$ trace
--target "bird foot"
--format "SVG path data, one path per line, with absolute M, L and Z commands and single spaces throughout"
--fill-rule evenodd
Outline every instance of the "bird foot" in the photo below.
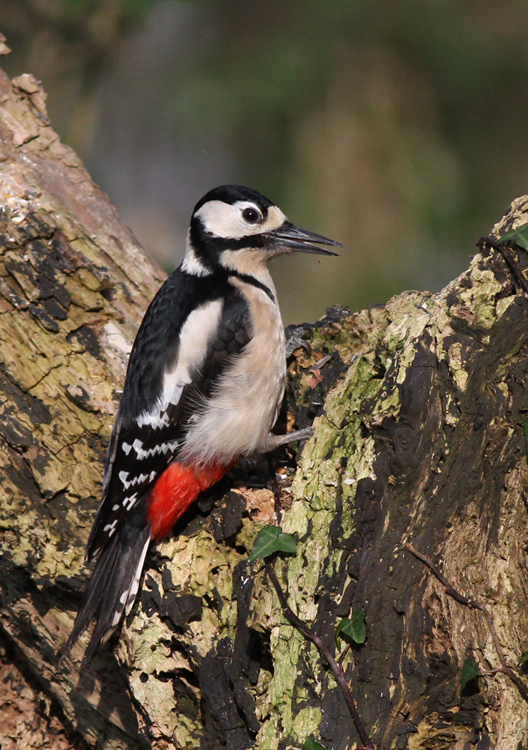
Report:
M 282 435 L 269 434 L 262 452 L 266 453 L 284 445 L 286 445 L 292 442 L 300 441 L 309 439 L 315 433 L 312 427 L 301 429 Z

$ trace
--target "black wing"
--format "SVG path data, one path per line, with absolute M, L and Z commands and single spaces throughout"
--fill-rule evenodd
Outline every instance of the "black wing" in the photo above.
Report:
M 100 553 L 130 510 L 140 504 L 145 505 L 152 486 L 178 454 L 187 424 L 200 400 L 208 396 L 218 379 L 251 338 L 251 332 L 248 306 L 241 294 L 225 277 L 215 274 L 205 277 L 196 277 L 177 270 L 168 279 L 155 297 L 144 318 L 131 353 L 124 390 L 109 446 L 103 482 L 103 498 L 98 510 L 88 544 L 87 558 L 92 559 Z M 166 375 L 177 368 L 182 348 L 181 335 L 184 324 L 192 312 L 199 309 L 205 310 L 212 304 L 221 307 L 217 324 L 206 346 L 206 352 L 198 367 L 190 366 L 190 381 L 178 388 L 172 403 L 164 403 L 164 383 Z

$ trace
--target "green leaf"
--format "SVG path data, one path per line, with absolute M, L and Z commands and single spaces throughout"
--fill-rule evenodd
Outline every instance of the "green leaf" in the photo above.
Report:
M 499 242 L 504 242 L 515 243 L 523 249 L 528 251 L 528 224 L 525 224 L 515 229 L 513 229 L 504 234 L 499 240 Z
M 316 741 L 311 737 L 307 738 L 303 745 L 302 750 L 327 750 L 321 744 Z
M 470 681 L 480 675 L 479 665 L 471 658 L 467 658 L 462 667 L 460 682 L 461 686 L 462 691 Z
M 519 665 L 526 664 L 524 663 L 528 662 L 528 652 L 524 652 L 521 657 L 519 663 Z
M 352 618 L 343 618 L 337 626 L 335 634 L 336 644 L 340 638 L 346 641 L 351 641 L 357 644 L 363 644 L 365 640 L 365 630 L 364 619 L 365 613 L 362 607 L 360 606 L 353 611 Z
M 296 554 L 296 542 L 293 536 L 283 532 L 280 527 L 270 526 L 262 528 L 259 533 L 249 556 L 249 563 L 259 559 L 263 559 L 277 552 L 282 552 L 294 555 Z

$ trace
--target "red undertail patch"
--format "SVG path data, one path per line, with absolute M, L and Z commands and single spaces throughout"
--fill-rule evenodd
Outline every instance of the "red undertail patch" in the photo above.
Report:
M 152 537 L 158 539 L 168 533 L 176 522 L 203 490 L 208 489 L 222 478 L 231 466 L 220 466 L 205 468 L 193 468 L 176 462 L 170 465 L 160 477 L 155 484 L 150 497 L 150 504 L 148 512 L 148 519 L 152 526 Z

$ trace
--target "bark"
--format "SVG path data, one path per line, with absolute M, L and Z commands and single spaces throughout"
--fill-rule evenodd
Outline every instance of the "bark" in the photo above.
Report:
M 162 278 L 72 152 L 54 134 L 45 113 L 44 94 L 31 75 L 9 81 L 4 74 L 0 78 L 0 343 L 1 602 L 1 747 L 44 747 L 285 749 L 299 747 L 310 735 L 332 750 L 357 746 L 358 736 L 341 692 L 316 648 L 288 623 L 262 564 L 247 565 L 247 556 L 260 526 L 276 522 L 299 539 L 296 557 L 278 556 L 272 563 L 293 611 L 334 651 L 335 624 L 359 604 L 366 610 L 367 642 L 348 651 L 343 663 L 364 725 L 378 748 L 514 748 L 528 740 L 528 713 L 520 657 L 528 649 L 526 547 L 526 458 L 522 426 L 528 410 L 528 302 L 501 255 L 492 251 L 476 254 L 467 271 L 439 294 L 407 291 L 380 307 L 354 314 L 335 308 L 320 323 L 294 331 L 310 343 L 311 352 L 298 348 L 290 364 L 289 410 L 283 420 L 303 427 L 317 413 L 314 438 L 305 446 L 297 468 L 288 453 L 278 458 L 280 504 L 268 487 L 247 488 L 266 475 L 266 462 L 246 462 L 218 492 L 203 498 L 167 539 L 149 554 L 140 600 L 121 633 L 85 673 L 78 674 L 83 643 L 61 664 L 59 657 L 87 578 L 82 556 L 99 495 L 102 464 L 129 348 L 142 313 Z M 408 542 L 431 559 L 459 593 L 478 601 L 486 613 L 454 597 L 428 566 L 405 547 Z M 502 227 L 528 222 L 528 198 L 515 201 Z M 485 675 L 460 688 L 461 666 L 471 656 Z

